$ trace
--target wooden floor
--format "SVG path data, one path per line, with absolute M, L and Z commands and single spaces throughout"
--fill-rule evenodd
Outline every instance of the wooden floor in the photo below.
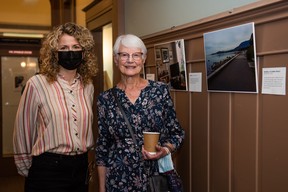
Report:
M 16 175 L 18 176 L 12 176 L 0 177 L 0 192 L 24 192 L 24 184 L 25 178 L 19 175 L 20 176 Z M 89 185 L 89 192 L 95 192 L 97 188 L 95 176 L 95 172 L 94 174 L 94 178 Z
M 24 181 L 25 181 L 24 177 L 20 176 L 14 176 L 0 177 L 0 192 L 24 192 Z M 95 192 L 96 190 L 96 184 L 94 179 L 89 185 L 89 191 L 91 192 Z
M 11 176 L 7 177 L 0 177 L 0 192 L 24 192 L 24 177 L 20 176 Z

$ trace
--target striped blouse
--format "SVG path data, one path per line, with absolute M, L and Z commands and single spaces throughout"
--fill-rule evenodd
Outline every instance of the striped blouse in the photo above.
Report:
M 94 144 L 92 129 L 93 114 L 92 109 L 94 88 L 92 84 L 88 84 L 84 88 L 79 74 L 71 85 L 59 76 L 54 83 L 48 83 L 45 76 L 41 75 L 36 75 L 28 80 L 19 104 L 15 121 L 13 138 L 15 163 L 18 169 L 18 173 L 24 176 L 28 176 L 28 171 L 32 162 L 32 156 L 36 156 L 45 152 L 50 152 L 59 154 L 74 155 L 83 153 L 90 149 Z

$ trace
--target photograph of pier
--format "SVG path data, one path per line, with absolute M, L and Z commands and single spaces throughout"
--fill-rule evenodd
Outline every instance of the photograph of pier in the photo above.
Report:
M 204 34 L 205 63 L 206 65 L 207 85 L 208 91 L 241 92 L 258 93 L 257 67 L 256 58 L 255 33 L 254 23 L 248 23 L 246 24 L 240 25 L 233 27 L 207 33 Z

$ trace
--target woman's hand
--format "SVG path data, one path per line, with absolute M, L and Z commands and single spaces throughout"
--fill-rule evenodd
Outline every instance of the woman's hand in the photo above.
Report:
M 158 145 L 156 145 L 156 154 L 151 154 L 146 150 L 145 150 L 143 145 L 142 147 L 142 154 L 144 159 L 147 160 L 157 160 L 169 154 L 170 152 L 168 148 L 167 147 L 163 147 Z

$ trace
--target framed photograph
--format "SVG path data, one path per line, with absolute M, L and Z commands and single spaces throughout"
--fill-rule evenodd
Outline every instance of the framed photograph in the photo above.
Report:
M 167 48 L 161 48 L 162 58 L 163 63 L 169 63 L 170 59 L 169 54 L 169 49 Z
M 170 50 L 169 53 L 169 60 L 172 61 L 173 61 L 174 57 L 173 59 L 173 51 Z
M 161 61 L 161 54 L 160 49 L 156 49 L 155 52 L 155 60 L 157 61 Z
M 156 64 L 157 75 L 156 79 L 169 85 L 170 88 L 176 90 L 182 90 L 187 91 L 187 78 L 185 52 L 184 39 L 180 39 L 178 40 L 172 41 L 154 45 L 155 56 L 156 55 L 157 55 L 158 50 L 160 50 L 162 59 L 157 61 L 156 59 Z
M 256 51 L 255 34 L 254 23 L 249 23 L 245 24 L 210 32 L 204 34 L 204 44 L 207 87 L 208 91 L 231 92 L 258 93 Z

